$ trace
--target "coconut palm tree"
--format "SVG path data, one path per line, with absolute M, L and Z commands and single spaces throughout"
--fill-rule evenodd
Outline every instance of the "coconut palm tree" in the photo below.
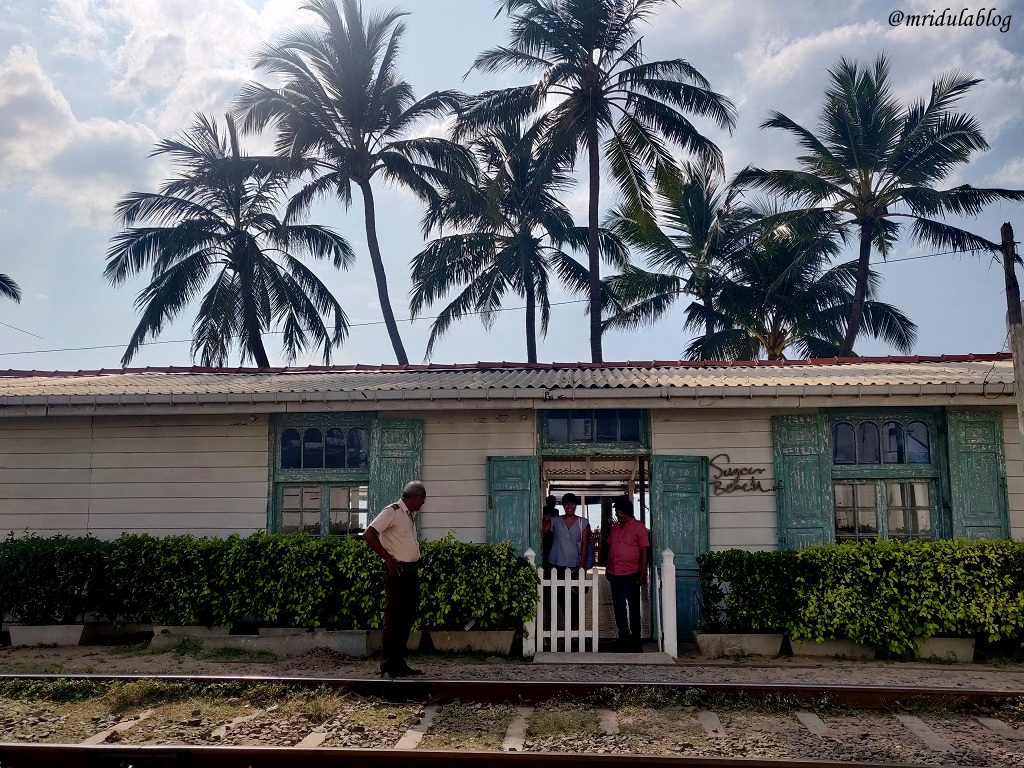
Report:
M 412 316 L 458 287 L 463 287 L 458 296 L 443 310 L 432 325 L 426 356 L 454 322 L 469 314 L 478 314 L 488 329 L 508 292 L 525 299 L 526 308 L 525 325 L 528 362 L 537 362 L 537 309 L 540 305 L 540 335 L 546 335 L 550 317 L 549 282 L 552 271 L 574 292 L 585 294 L 588 288 L 588 271 L 563 250 L 564 246 L 585 248 L 589 236 L 585 228 L 575 227 L 571 214 L 558 197 L 574 184 L 565 164 L 551 153 L 538 153 L 539 132 L 536 127 L 524 132 L 512 124 L 472 142 L 483 173 L 473 190 L 460 189 L 447 196 L 428 216 L 429 228 L 453 227 L 462 231 L 432 240 L 413 260 Z M 602 243 L 608 258 L 623 267 L 628 263 L 628 255 L 615 237 L 603 232 Z
M 691 342 L 684 353 L 691 359 L 746 360 L 765 358 L 771 360 L 784 359 L 791 348 L 801 357 L 835 357 L 840 351 L 854 297 L 858 266 L 855 260 L 829 267 L 829 263 L 842 249 L 834 230 L 810 238 L 778 228 L 753 240 L 727 268 L 719 284 L 713 313 L 696 301 L 687 308 L 685 328 L 695 332 L 706 331 Z M 900 352 L 909 352 L 916 340 L 917 326 L 897 308 L 874 299 L 882 282 L 875 270 L 870 270 L 860 335 L 886 340 Z M 709 334 L 706 330 L 712 321 L 717 328 Z
M 988 148 L 979 124 L 971 115 L 953 111 L 953 106 L 981 81 L 955 70 L 934 80 L 929 97 L 904 106 L 893 97 L 889 82 L 889 65 L 883 54 L 868 68 L 842 58 L 829 72 L 831 84 L 826 91 L 816 134 L 780 112 L 772 112 L 761 127 L 782 129 L 795 137 L 803 151 L 796 170 L 747 169 L 739 175 L 736 183 L 776 195 L 794 207 L 778 221 L 791 221 L 807 212 L 826 213 L 841 227 L 859 240 L 855 290 L 840 355 L 853 356 L 867 301 L 872 249 L 886 257 L 902 234 L 904 224 L 909 224 L 911 240 L 936 248 L 967 251 L 988 249 L 990 241 L 939 220 L 949 215 L 976 216 L 988 204 L 1002 199 L 1024 200 L 1024 191 L 964 186 L 943 190 L 935 186 L 977 152 Z
M 236 339 L 244 361 L 251 358 L 259 367 L 270 367 L 262 336 L 276 325 L 282 329 L 285 357 L 291 360 L 310 346 L 322 346 L 325 363 L 330 361 L 331 350 L 347 336 L 348 324 L 344 311 L 327 287 L 295 254 L 329 260 L 336 269 L 349 268 L 354 258 L 347 241 L 327 227 L 282 222 L 274 211 L 284 206 L 288 184 L 307 167 L 290 158 L 246 156 L 241 150 L 234 118 L 226 115 L 223 133 L 215 120 L 200 114 L 183 137 L 160 141 L 152 155 L 168 155 L 180 172 L 156 193 L 130 193 L 117 204 L 117 215 L 126 229 L 114 237 L 107 254 L 106 278 L 115 286 L 148 269 L 152 279 L 135 302 L 142 315 L 121 362 L 127 366 L 147 338 L 155 337 L 195 299 L 203 294 L 193 325 L 192 355 L 204 365 L 225 365 Z M 148 220 L 151 226 L 136 226 Z
M 704 308 L 706 320 L 705 335 L 711 335 L 716 328 L 715 301 L 728 267 L 753 241 L 751 227 L 757 215 L 740 200 L 739 191 L 734 186 L 725 184 L 722 176 L 711 163 L 686 163 L 678 173 L 663 174 L 654 181 L 654 214 L 629 204 L 622 205 L 612 211 L 607 225 L 644 258 L 650 271 L 631 266 L 604 282 L 623 307 L 604 323 L 605 328 L 632 328 L 656 322 L 683 296 L 688 296 Z
M 548 145 L 586 154 L 589 174 L 588 249 L 591 354 L 593 362 L 602 362 L 601 324 L 602 293 L 599 248 L 599 205 L 602 153 L 626 201 L 649 208 L 650 175 L 674 166 L 670 145 L 677 146 L 705 161 L 721 164 L 720 150 L 691 123 L 687 115 L 705 118 L 720 127 L 732 129 L 735 119 L 732 102 L 711 90 L 708 82 L 693 65 L 682 59 L 645 63 L 639 25 L 650 18 L 666 0 L 502 0 L 501 4 L 512 17 L 509 45 L 483 52 L 472 67 L 487 73 L 513 69 L 541 73 L 536 84 L 486 92 L 472 99 L 460 115 L 458 135 L 469 135 L 512 120 L 524 120 L 537 114 Z
M 261 130 L 273 123 L 277 128 L 276 149 L 280 154 L 313 158 L 313 179 L 292 199 L 289 216 L 305 211 L 317 198 L 334 194 L 347 208 L 352 202 L 352 185 L 359 188 L 363 202 L 366 236 L 382 312 L 398 364 L 409 363 L 390 302 L 386 273 L 377 236 L 376 213 L 372 181 L 375 176 L 408 189 L 430 205 L 439 203 L 438 184 L 453 186 L 458 179 L 473 176 L 472 154 L 446 138 L 408 135 L 425 119 L 445 117 L 459 105 L 459 94 L 452 91 L 434 92 L 416 101 L 411 85 L 399 76 L 396 59 L 404 29 L 401 12 L 393 10 L 365 16 L 358 0 L 342 0 L 340 9 L 333 0 L 308 0 L 301 7 L 318 15 L 322 26 L 302 28 L 287 35 L 280 44 L 264 46 L 257 54 L 255 67 L 280 79 L 280 88 L 253 83 L 244 87 L 237 101 L 247 130 Z
M 0 274 L 0 296 L 7 298 L 19 303 L 21 299 L 21 290 L 14 280 L 5 274 Z

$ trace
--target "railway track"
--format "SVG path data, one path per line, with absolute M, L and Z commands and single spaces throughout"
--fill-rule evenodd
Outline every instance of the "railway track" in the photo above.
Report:
M 430 766 L 559 764 L 681 766 L 790 766 L 947 765 L 1024 766 L 1024 692 L 871 686 L 704 684 L 697 687 L 676 683 L 520 682 L 192 676 L 0 675 L 0 768 L 89 767 L 104 768 L 193 768 L 245 766 Z

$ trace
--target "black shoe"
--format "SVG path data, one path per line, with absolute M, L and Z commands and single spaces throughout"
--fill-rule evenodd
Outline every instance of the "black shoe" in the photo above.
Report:
M 395 673 L 395 677 L 403 677 L 420 676 L 424 674 L 423 671 L 406 666 Z
M 389 671 L 380 671 L 380 679 L 392 681 L 399 677 L 393 673 Z

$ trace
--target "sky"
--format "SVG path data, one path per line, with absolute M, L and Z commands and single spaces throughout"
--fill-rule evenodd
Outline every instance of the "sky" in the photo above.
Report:
M 116 368 L 138 319 L 133 304 L 144 277 L 114 288 L 102 276 L 111 237 L 119 231 L 113 205 L 129 191 L 155 191 L 171 170 L 163 159 L 148 157 L 157 141 L 184 132 L 197 112 L 223 116 L 242 84 L 259 77 L 250 64 L 256 47 L 313 18 L 292 0 L 0 0 L 0 271 L 16 280 L 24 293 L 20 304 L 0 299 L 0 369 L 66 370 Z M 647 59 L 685 58 L 737 105 L 738 125 L 731 135 L 697 119 L 696 126 L 720 145 L 730 176 L 750 163 L 766 168 L 794 168 L 798 149 L 788 134 L 758 128 L 771 109 L 781 111 L 805 126 L 814 126 L 830 68 L 842 57 L 867 63 L 883 52 L 890 58 L 895 95 L 905 103 L 926 96 L 933 80 L 949 69 L 960 68 L 984 79 L 958 106 L 978 118 L 991 148 L 947 178 L 946 184 L 1024 188 L 1024 0 L 1003 0 L 998 7 L 901 0 L 817 3 L 800 0 L 683 0 L 665 5 L 643 32 Z M 988 255 L 939 255 L 904 238 L 886 263 L 873 259 L 884 280 L 881 298 L 902 308 L 920 327 L 916 355 L 987 353 L 1006 349 L 1005 302 L 1001 267 Z M 527 83 L 528 75 L 467 73 L 477 53 L 505 42 L 507 23 L 490 0 L 409 0 L 364 4 L 408 10 L 400 69 L 419 95 L 451 87 L 469 92 Z M 315 265 L 353 323 L 351 336 L 334 354 L 335 364 L 395 363 L 376 298 L 359 203 L 348 213 L 332 199 L 313 209 L 309 220 L 331 226 L 348 239 L 357 253 L 356 265 L 346 273 Z M 409 193 L 377 184 L 378 229 L 396 315 L 411 362 L 423 362 L 430 320 L 408 321 L 409 262 L 425 243 L 419 228 L 421 206 Z M 464 320 L 436 345 L 430 362 L 525 361 L 524 311 L 512 296 L 489 333 L 475 317 Z M 689 339 L 681 329 L 682 305 L 653 328 L 604 335 L 605 361 L 679 359 Z M 557 288 L 549 335 L 538 344 L 540 361 L 589 361 L 588 322 L 577 298 Z M 136 356 L 131 366 L 190 365 L 191 309 Z M 1024 204 L 1002 202 L 973 220 L 950 220 L 996 242 L 1002 222 L 1012 222 L 1018 242 L 1024 238 Z M 980 26 L 909 26 L 892 23 L 900 13 L 987 21 Z M 564 197 L 579 224 L 586 221 L 586 187 L 581 183 Z M 884 342 L 860 341 L 856 350 L 863 355 L 895 354 Z M 245 137 L 244 147 L 253 154 L 268 150 L 271 135 Z M 284 364 L 278 335 L 265 341 L 273 364 Z M 293 364 L 319 364 L 322 356 L 314 350 Z M 605 182 L 602 208 L 615 204 L 614 190 Z

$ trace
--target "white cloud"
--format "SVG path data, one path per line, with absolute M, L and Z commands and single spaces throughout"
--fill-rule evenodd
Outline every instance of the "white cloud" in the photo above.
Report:
M 1012 159 L 1003 164 L 993 175 L 990 183 L 996 186 L 1019 189 L 1024 188 L 1024 156 L 1020 156 Z
M 145 126 L 101 118 L 77 121 L 68 101 L 41 67 L 36 51 L 28 46 L 16 46 L 0 66 L 0 187 L 23 183 L 32 197 L 66 207 L 75 223 L 104 229 L 110 227 L 114 201 L 135 185 L 144 181 L 145 158 L 157 137 Z

